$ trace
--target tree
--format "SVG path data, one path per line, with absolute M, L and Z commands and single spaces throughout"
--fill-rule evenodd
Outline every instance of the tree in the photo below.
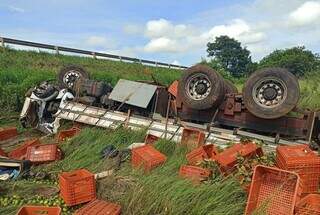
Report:
M 241 43 L 234 39 L 227 36 L 219 36 L 221 37 L 216 37 L 215 41 L 211 43 L 210 41 L 207 45 L 207 51 L 209 57 L 213 57 L 220 62 L 223 68 L 228 71 L 234 76 L 238 77 L 243 75 L 249 72 L 249 70 L 252 66 L 252 62 L 250 54 L 250 51 L 245 48 L 241 47 Z
M 262 59 L 259 64 L 259 68 L 272 67 L 280 67 L 287 68 L 289 71 L 298 76 L 303 76 L 305 73 L 310 72 L 316 69 L 317 65 L 319 65 L 319 63 L 318 56 L 310 51 L 306 50 L 304 46 L 300 46 L 302 47 L 295 47 L 287 49 L 281 50 L 276 50 L 271 53 Z

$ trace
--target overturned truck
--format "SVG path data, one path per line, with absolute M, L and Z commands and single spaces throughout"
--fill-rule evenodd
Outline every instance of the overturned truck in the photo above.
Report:
M 200 127 L 208 132 L 208 138 L 213 127 L 218 127 L 226 129 L 233 129 L 234 133 L 241 130 L 274 136 L 276 142 L 282 138 L 289 140 L 301 140 L 311 143 L 317 143 L 319 139 L 320 123 L 320 113 L 297 108 L 300 93 L 298 79 L 286 70 L 279 68 L 266 68 L 252 74 L 246 82 L 240 94 L 237 89 L 230 81 L 224 79 L 219 73 L 204 65 L 196 65 L 183 72 L 181 78 L 173 83 L 168 87 L 155 82 L 139 81 L 132 81 L 120 79 L 113 89 L 110 84 L 89 79 L 89 74 L 81 67 L 69 66 L 62 69 L 58 75 L 59 83 L 44 82 L 28 91 L 20 119 L 23 126 L 31 126 L 47 133 L 55 133 L 58 129 L 60 120 L 64 119 L 104 127 L 108 127 L 130 122 L 129 118 L 136 121 L 141 120 L 140 127 L 150 127 L 153 122 L 163 123 L 167 134 L 168 124 L 185 126 Z

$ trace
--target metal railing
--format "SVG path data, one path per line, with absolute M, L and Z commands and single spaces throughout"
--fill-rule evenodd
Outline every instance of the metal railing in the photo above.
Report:
M 96 58 L 97 57 L 103 57 L 112 60 L 124 61 L 134 63 L 139 63 L 158 67 L 158 66 L 162 67 L 178 69 L 185 69 L 189 67 L 179 65 L 171 64 L 160 62 L 155 61 L 136 58 L 111 54 L 104 53 L 85 50 L 78 49 L 52 45 L 46 44 L 27 41 L 19 40 L 10 38 L 0 37 L 0 45 L 4 48 L 6 44 L 10 44 L 24 46 L 43 49 L 54 50 L 58 55 L 60 51 L 61 52 L 66 52 L 79 54 L 92 56 L 92 57 Z

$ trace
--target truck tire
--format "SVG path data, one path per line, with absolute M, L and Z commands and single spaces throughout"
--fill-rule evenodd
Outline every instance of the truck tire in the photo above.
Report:
M 196 65 L 187 69 L 182 75 L 179 82 L 178 89 L 178 94 L 182 101 L 187 107 L 198 110 L 202 110 L 218 106 L 222 101 L 224 97 L 225 93 L 224 85 L 224 81 L 220 74 L 215 71 L 211 68 L 207 66 L 201 65 Z
M 72 89 L 76 81 L 81 78 L 82 79 L 87 79 L 89 78 L 89 74 L 81 67 L 73 65 L 69 65 L 62 68 L 58 74 L 58 79 L 60 87 L 65 88 Z
M 232 82 L 228 80 L 224 80 L 225 95 L 226 94 L 236 94 L 238 93 L 238 89 L 236 87 Z
M 300 90 L 298 81 L 296 77 L 286 69 L 278 68 L 266 68 L 256 72 L 252 74 L 246 82 L 243 88 L 243 98 L 245 106 L 249 112 L 256 116 L 260 118 L 267 119 L 273 119 L 278 118 L 285 115 L 291 111 L 297 104 L 299 99 L 300 94 Z

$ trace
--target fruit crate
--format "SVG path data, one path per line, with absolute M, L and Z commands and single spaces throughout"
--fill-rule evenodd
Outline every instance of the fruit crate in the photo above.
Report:
M 62 130 L 58 133 L 57 138 L 58 142 L 62 142 L 68 138 L 70 138 L 76 135 L 80 132 L 80 129 L 77 127 L 73 127 L 70 129 L 66 130 Z
M 252 181 L 250 188 L 245 214 L 250 215 L 255 212 L 259 212 L 259 209 L 265 209 L 267 215 L 286 215 L 294 213 L 294 209 L 296 202 L 300 200 L 302 190 L 300 182 L 300 178 L 298 174 L 284 170 L 272 167 L 257 165 L 254 170 Z
M 276 159 L 276 164 L 279 168 L 298 173 L 301 179 L 302 183 L 303 193 L 305 194 L 310 193 L 317 192 L 319 188 L 320 178 L 320 157 L 318 157 L 316 153 L 311 150 L 308 145 L 304 145 L 300 145 L 292 146 L 278 146 L 276 150 L 277 154 Z
M 17 214 L 18 215 L 60 215 L 61 213 L 61 208 L 59 207 L 52 207 L 34 206 L 25 206 L 21 207 Z
M 132 149 L 132 158 L 131 162 L 133 167 L 138 168 L 136 167 L 141 167 L 146 171 L 150 171 L 155 168 L 163 164 L 166 160 L 166 156 L 161 153 L 154 148 L 154 147 L 150 145 L 146 145 L 144 146 Z
M 248 158 L 252 157 L 256 155 L 258 156 L 262 156 L 263 154 L 262 148 L 254 143 L 250 142 L 252 143 L 248 143 L 244 144 L 238 143 L 227 149 L 215 156 L 213 158 L 219 163 L 220 169 L 223 173 L 228 174 L 234 170 L 234 167 L 237 163 L 237 157 L 240 156 L 245 157 L 243 158 Z
M 0 141 L 3 141 L 14 137 L 18 135 L 18 132 L 16 127 L 10 127 L 6 128 L 0 128 Z
M 121 213 L 121 206 L 117 204 L 104 201 L 96 199 L 89 203 L 84 206 L 75 212 L 75 215 L 120 215 Z
M 200 182 L 208 179 L 210 176 L 212 172 L 210 170 L 203 168 L 195 166 L 185 165 L 184 165 L 180 167 L 179 173 L 180 177 L 191 179 L 194 182 Z
M 63 199 L 65 202 L 67 206 L 72 206 L 91 201 L 95 199 L 96 199 L 96 185 L 94 177 L 94 174 L 91 173 L 85 169 L 80 169 L 74 171 L 68 172 L 64 172 L 60 174 L 59 175 L 59 179 L 60 195 Z
M 7 156 L 7 155 L 0 147 L 0 156 L 8 157 Z
M 31 146 L 27 148 L 26 159 L 31 161 L 32 163 L 37 164 L 50 162 L 61 159 L 61 151 L 56 144 L 42 144 L 44 145 L 39 145 Z
M 185 156 L 188 162 L 188 164 L 193 165 L 197 164 L 197 163 L 202 161 L 205 159 L 207 159 L 212 158 L 218 154 L 218 150 L 216 148 L 213 144 L 209 144 L 211 145 L 206 145 L 199 147 L 198 148 L 193 150 Z
M 31 146 L 40 145 L 41 143 L 39 139 L 32 139 L 25 141 L 23 145 L 20 146 L 12 151 L 8 153 L 8 156 L 13 159 L 15 159 L 22 160 L 26 158 L 27 148 Z
M 299 201 L 296 207 L 296 214 L 294 215 L 320 215 L 320 194 L 309 194 Z
M 156 136 L 151 134 L 147 134 L 145 138 L 144 143 L 149 144 L 153 144 L 159 140 L 159 137 Z
M 190 150 L 192 150 L 201 146 L 204 145 L 205 141 L 205 133 L 197 129 L 185 128 L 184 128 L 182 133 L 181 140 L 181 145 L 187 146 L 186 147 Z

